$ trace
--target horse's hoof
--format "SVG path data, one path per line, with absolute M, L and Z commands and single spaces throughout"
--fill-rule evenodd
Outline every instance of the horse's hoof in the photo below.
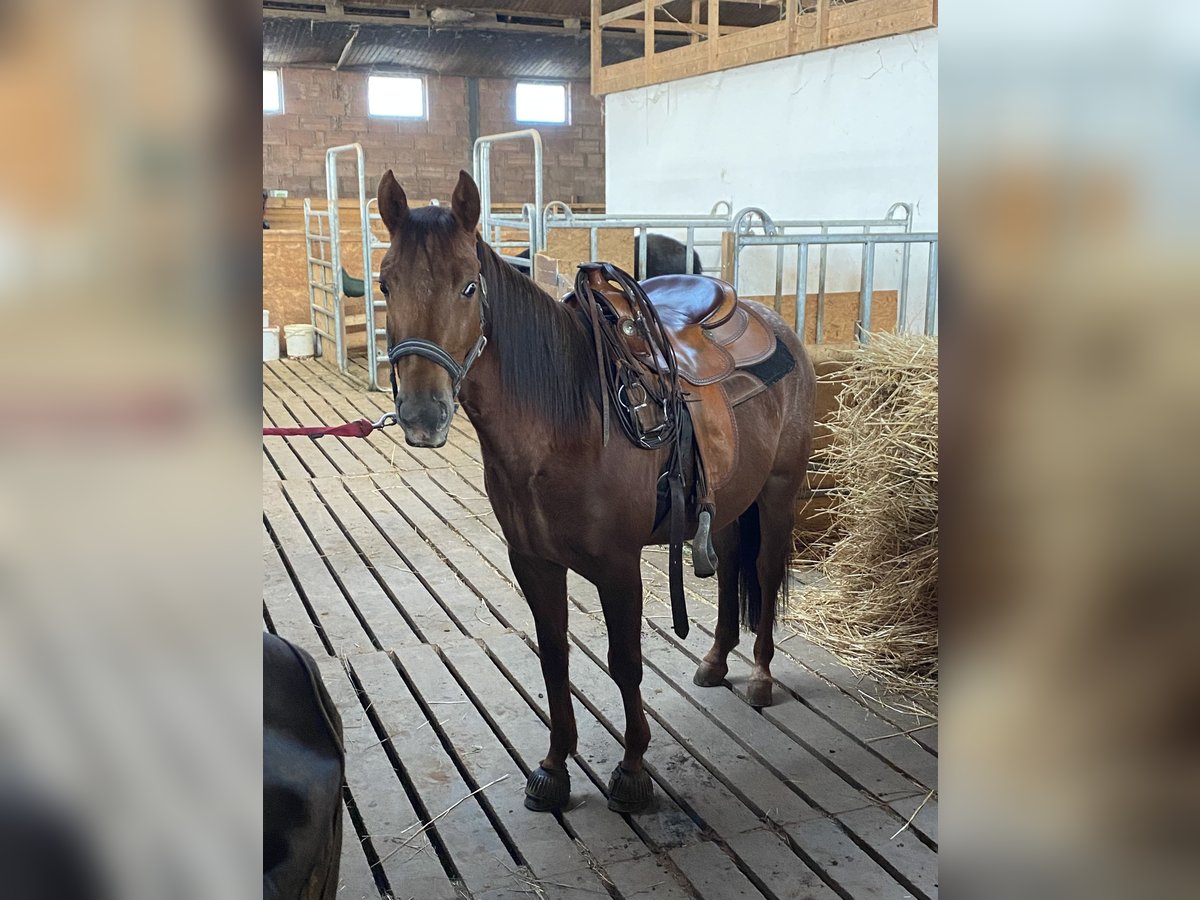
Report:
M 559 810 L 567 804 L 570 793 L 570 779 L 567 770 L 547 769 L 540 766 L 529 777 L 526 787 L 524 804 L 527 809 L 542 812 Z
M 651 801 L 653 794 L 652 780 L 644 769 L 634 772 L 626 770 L 619 763 L 610 778 L 608 808 L 619 813 L 636 813 L 645 809 Z
M 702 687 L 714 687 L 722 684 L 728 672 L 727 664 L 714 665 L 702 660 L 693 677 L 693 684 Z
M 758 708 L 771 706 L 773 702 L 772 692 L 773 682 L 770 678 L 763 680 L 752 680 L 748 683 L 746 691 L 749 705 Z

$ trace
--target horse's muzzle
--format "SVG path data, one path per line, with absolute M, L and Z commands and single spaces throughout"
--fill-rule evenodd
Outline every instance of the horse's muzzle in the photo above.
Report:
M 442 447 L 446 442 L 453 411 L 453 407 L 451 403 L 438 399 L 431 398 L 423 400 L 408 399 L 397 405 L 397 419 L 405 434 L 406 443 L 411 447 L 433 449 Z

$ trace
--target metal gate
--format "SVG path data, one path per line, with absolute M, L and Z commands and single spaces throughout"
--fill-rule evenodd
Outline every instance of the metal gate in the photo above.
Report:
M 346 335 L 347 318 L 345 273 L 342 256 L 338 172 L 340 157 L 352 156 L 358 189 L 358 210 L 357 223 L 361 236 L 363 283 L 363 322 L 366 334 L 368 381 L 369 389 L 378 390 L 379 337 L 387 338 L 385 330 L 376 327 L 377 313 L 385 312 L 386 306 L 375 290 L 378 273 L 372 263 L 373 253 L 388 247 L 375 236 L 370 223 L 380 218 L 377 212 L 371 213 L 370 204 L 376 203 L 374 198 L 368 200 L 366 192 L 364 154 L 361 144 L 353 143 L 329 148 L 326 152 L 326 209 L 314 209 L 309 198 L 304 200 L 304 217 L 311 321 L 316 332 L 316 351 L 321 355 L 324 341 L 334 344 L 336 362 L 341 373 L 350 374 Z
M 817 278 L 816 343 L 823 342 L 830 247 L 861 247 L 858 284 L 859 306 L 856 331 L 858 339 L 865 342 L 871 326 L 873 293 L 876 280 L 876 257 L 880 247 L 896 247 L 900 256 L 896 327 L 898 331 L 918 330 L 928 335 L 936 334 L 937 308 L 937 271 L 938 233 L 912 231 L 912 207 L 906 203 L 894 203 L 882 219 L 802 220 L 774 220 L 760 208 L 745 208 L 735 217 L 732 238 L 731 283 L 740 295 L 758 293 L 748 289 L 742 252 L 751 247 L 775 248 L 774 285 L 775 307 L 779 310 L 784 292 L 786 249 L 795 248 L 795 263 L 793 277 L 796 294 L 796 313 L 793 327 L 802 335 L 806 314 L 811 248 L 817 248 Z M 927 257 L 918 260 L 926 265 L 922 296 L 923 320 L 919 329 L 910 325 L 912 250 L 919 245 L 927 246 Z
M 540 217 L 544 199 L 543 143 L 540 133 L 534 128 L 478 137 L 473 146 L 473 175 L 480 192 L 481 206 L 480 226 L 484 240 L 499 252 L 509 248 L 529 249 L 529 260 L 511 257 L 507 261 L 516 266 L 531 269 L 533 256 L 545 246 Z M 523 204 L 521 213 L 499 213 L 492 209 L 491 152 L 496 142 L 531 141 L 533 154 L 534 202 Z M 504 238 L 505 229 L 522 233 L 524 238 Z

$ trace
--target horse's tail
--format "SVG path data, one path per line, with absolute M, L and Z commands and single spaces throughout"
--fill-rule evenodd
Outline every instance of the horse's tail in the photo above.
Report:
M 742 627 L 756 633 L 762 608 L 762 590 L 758 575 L 757 562 L 761 544 L 761 537 L 758 506 L 755 502 L 738 519 L 739 536 L 738 565 L 738 594 L 740 615 Z
M 761 530 L 758 504 L 754 503 L 739 517 L 738 582 L 739 609 L 742 627 L 756 634 L 762 611 L 762 587 L 759 577 L 759 557 L 761 550 Z M 785 611 L 789 600 L 787 569 L 790 552 L 778 564 L 784 568 L 774 608 L 775 622 Z

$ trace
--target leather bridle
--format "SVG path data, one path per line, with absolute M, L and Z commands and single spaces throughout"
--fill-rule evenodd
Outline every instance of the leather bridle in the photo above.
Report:
M 407 356 L 420 356 L 433 362 L 445 369 L 452 379 L 453 398 L 456 402 L 462 383 L 471 367 L 481 354 L 488 341 L 486 331 L 488 310 L 487 283 L 483 273 L 483 253 L 477 239 L 476 249 L 480 265 L 478 286 L 479 290 L 480 333 L 479 337 L 460 365 L 440 344 L 421 338 L 406 338 L 393 345 L 389 334 L 388 357 L 390 365 L 390 378 L 394 401 L 398 401 L 398 388 L 396 372 L 398 361 Z

